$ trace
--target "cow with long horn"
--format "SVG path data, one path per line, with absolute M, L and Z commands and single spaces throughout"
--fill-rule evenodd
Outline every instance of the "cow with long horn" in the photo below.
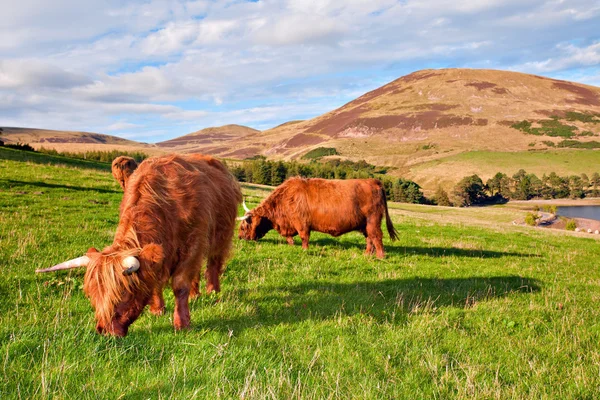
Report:
M 214 159 L 210 163 L 205 160 L 172 155 L 144 160 L 127 182 L 120 210 L 120 219 L 113 243 L 101 252 L 91 247 L 86 255 L 39 272 L 45 272 L 87 266 L 83 288 L 95 309 L 98 333 L 125 336 L 129 327 L 139 316 L 147 304 L 155 315 L 164 313 L 163 287 L 170 281 L 175 297 L 174 324 L 176 330 L 186 328 L 191 324 L 188 300 L 203 264 L 206 263 L 207 292 L 220 290 L 219 277 L 230 251 L 238 204 L 242 201 L 239 185 L 225 167 L 216 168 Z
M 336 180 L 291 178 L 278 187 L 253 210 L 249 210 L 244 203 L 245 215 L 237 219 L 242 221 L 239 230 L 239 239 L 258 240 L 272 229 L 277 230 L 293 246 L 293 236 L 299 235 L 302 241 L 302 248 L 307 249 L 311 231 L 323 232 L 335 237 L 351 231 L 360 231 L 366 237 L 366 254 L 376 253 L 377 257 L 384 258 L 381 224 L 382 219 L 385 214 L 387 230 L 392 240 L 397 239 L 397 233 L 389 216 L 385 191 L 380 181 L 375 179 Z

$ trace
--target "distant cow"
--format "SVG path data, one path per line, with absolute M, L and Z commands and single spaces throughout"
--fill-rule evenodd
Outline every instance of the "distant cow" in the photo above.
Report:
M 84 290 L 96 311 L 97 329 L 99 333 L 123 336 L 127 334 L 128 328 L 139 316 L 146 305 L 150 304 L 150 311 L 157 315 L 164 312 L 163 288 L 170 280 L 175 297 L 174 325 L 176 329 L 188 328 L 190 321 L 188 299 L 194 283 L 198 278 L 203 262 L 207 263 L 207 292 L 220 290 L 219 277 L 230 251 L 238 204 L 242 201 L 240 187 L 231 174 L 203 160 L 193 160 L 173 155 L 145 160 L 127 182 L 120 211 L 120 218 L 113 244 L 100 252 L 91 247 L 84 256 L 38 272 L 45 272 L 82 266 L 87 266 L 84 282 Z
M 136 162 L 133 158 L 125 156 L 119 156 L 113 160 L 112 165 L 112 174 L 124 191 L 127 182 L 132 173 L 136 170 L 137 166 L 138 166 Z
M 288 244 L 293 244 L 293 237 L 298 234 L 302 241 L 302 248 L 307 249 L 311 231 L 323 232 L 335 237 L 351 231 L 360 231 L 366 238 L 366 254 L 372 254 L 376 249 L 377 257 L 384 258 L 382 238 L 381 221 L 385 213 L 387 229 L 391 239 L 396 240 L 397 234 L 388 213 L 385 191 L 380 181 L 375 179 L 336 180 L 291 178 L 275 189 L 273 193 L 264 200 L 253 210 L 246 209 L 246 215 L 238 219 L 242 220 L 239 231 L 239 239 L 257 240 L 263 237 L 269 230 L 274 229 L 287 238 Z

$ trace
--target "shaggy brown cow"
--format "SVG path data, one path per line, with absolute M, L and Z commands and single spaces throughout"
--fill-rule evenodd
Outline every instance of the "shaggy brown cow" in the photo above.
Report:
M 299 235 L 302 240 L 302 248 L 307 249 L 311 231 L 323 232 L 335 237 L 351 231 L 361 231 L 366 238 L 366 254 L 372 254 L 376 249 L 377 257 L 384 258 L 382 238 L 381 221 L 385 212 L 387 229 L 391 239 L 395 240 L 397 235 L 389 216 L 384 188 L 379 180 L 371 179 L 336 180 L 292 178 L 282 184 L 255 209 L 249 210 L 244 206 L 247 212 L 244 217 L 238 218 L 242 220 L 239 231 L 239 239 L 257 240 L 263 237 L 269 230 L 274 229 L 287 238 L 288 244 L 293 244 L 293 236 Z
M 230 251 L 238 204 L 242 201 L 239 186 L 230 173 L 210 165 L 207 161 L 171 155 L 144 160 L 127 183 L 120 211 L 120 219 L 113 244 L 100 252 L 92 248 L 82 257 L 39 272 L 88 265 L 84 280 L 84 290 L 96 311 L 97 329 L 98 333 L 125 336 L 130 325 L 139 317 L 145 306 L 149 304 L 151 313 L 160 314 L 164 311 L 163 288 L 170 279 L 175 298 L 174 325 L 176 329 L 188 328 L 190 321 L 188 301 L 194 280 L 198 278 L 203 262 L 207 262 L 207 291 L 219 290 L 219 277 Z
M 112 165 L 112 174 L 124 191 L 127 182 L 132 173 L 135 171 L 138 165 L 134 159 L 130 157 L 124 156 L 119 156 L 113 160 Z

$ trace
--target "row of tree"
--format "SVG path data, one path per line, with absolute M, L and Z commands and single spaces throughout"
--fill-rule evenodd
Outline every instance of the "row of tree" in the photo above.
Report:
M 420 188 L 415 182 L 385 175 L 387 169 L 375 166 L 363 161 L 356 162 L 337 159 L 320 162 L 315 161 L 308 163 L 273 161 L 268 161 L 263 157 L 256 157 L 255 159 L 228 166 L 233 175 L 240 181 L 274 186 L 278 186 L 288 178 L 298 176 L 309 178 L 340 179 L 373 178 L 379 178 L 384 185 L 387 198 L 392 201 L 415 203 L 426 203 L 427 201 Z
M 496 202 L 504 202 L 510 199 L 519 200 L 527 200 L 535 198 L 551 199 L 562 198 L 571 198 L 575 199 L 590 196 L 596 197 L 600 195 L 600 174 L 596 173 L 589 177 L 585 174 L 562 177 L 553 172 L 540 178 L 522 169 L 511 177 L 504 173 L 499 172 L 485 183 L 477 174 L 465 177 L 455 186 L 453 193 L 457 200 L 457 205 L 464 206 Z
M 71 158 L 90 160 L 111 163 L 116 158 L 120 156 L 128 156 L 134 158 L 138 163 L 149 157 L 148 155 L 139 151 L 133 151 L 133 152 L 118 150 L 97 151 L 75 152 L 59 152 L 54 149 L 47 149 L 43 147 L 36 151 L 44 154 L 53 155 L 58 155 Z

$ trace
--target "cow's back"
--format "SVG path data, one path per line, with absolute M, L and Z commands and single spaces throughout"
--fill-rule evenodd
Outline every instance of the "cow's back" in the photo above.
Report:
M 121 222 L 115 238 L 115 242 L 133 227 L 138 234 L 153 236 L 143 241 L 157 242 L 167 247 L 165 253 L 172 255 L 174 263 L 177 254 L 199 250 L 207 251 L 214 243 L 217 232 L 224 230 L 231 236 L 237 213 L 237 205 L 241 200 L 240 188 L 228 172 L 211 166 L 205 161 L 190 162 L 184 158 L 177 156 L 166 156 L 148 159 L 141 163 L 136 172 L 128 183 L 121 207 Z

